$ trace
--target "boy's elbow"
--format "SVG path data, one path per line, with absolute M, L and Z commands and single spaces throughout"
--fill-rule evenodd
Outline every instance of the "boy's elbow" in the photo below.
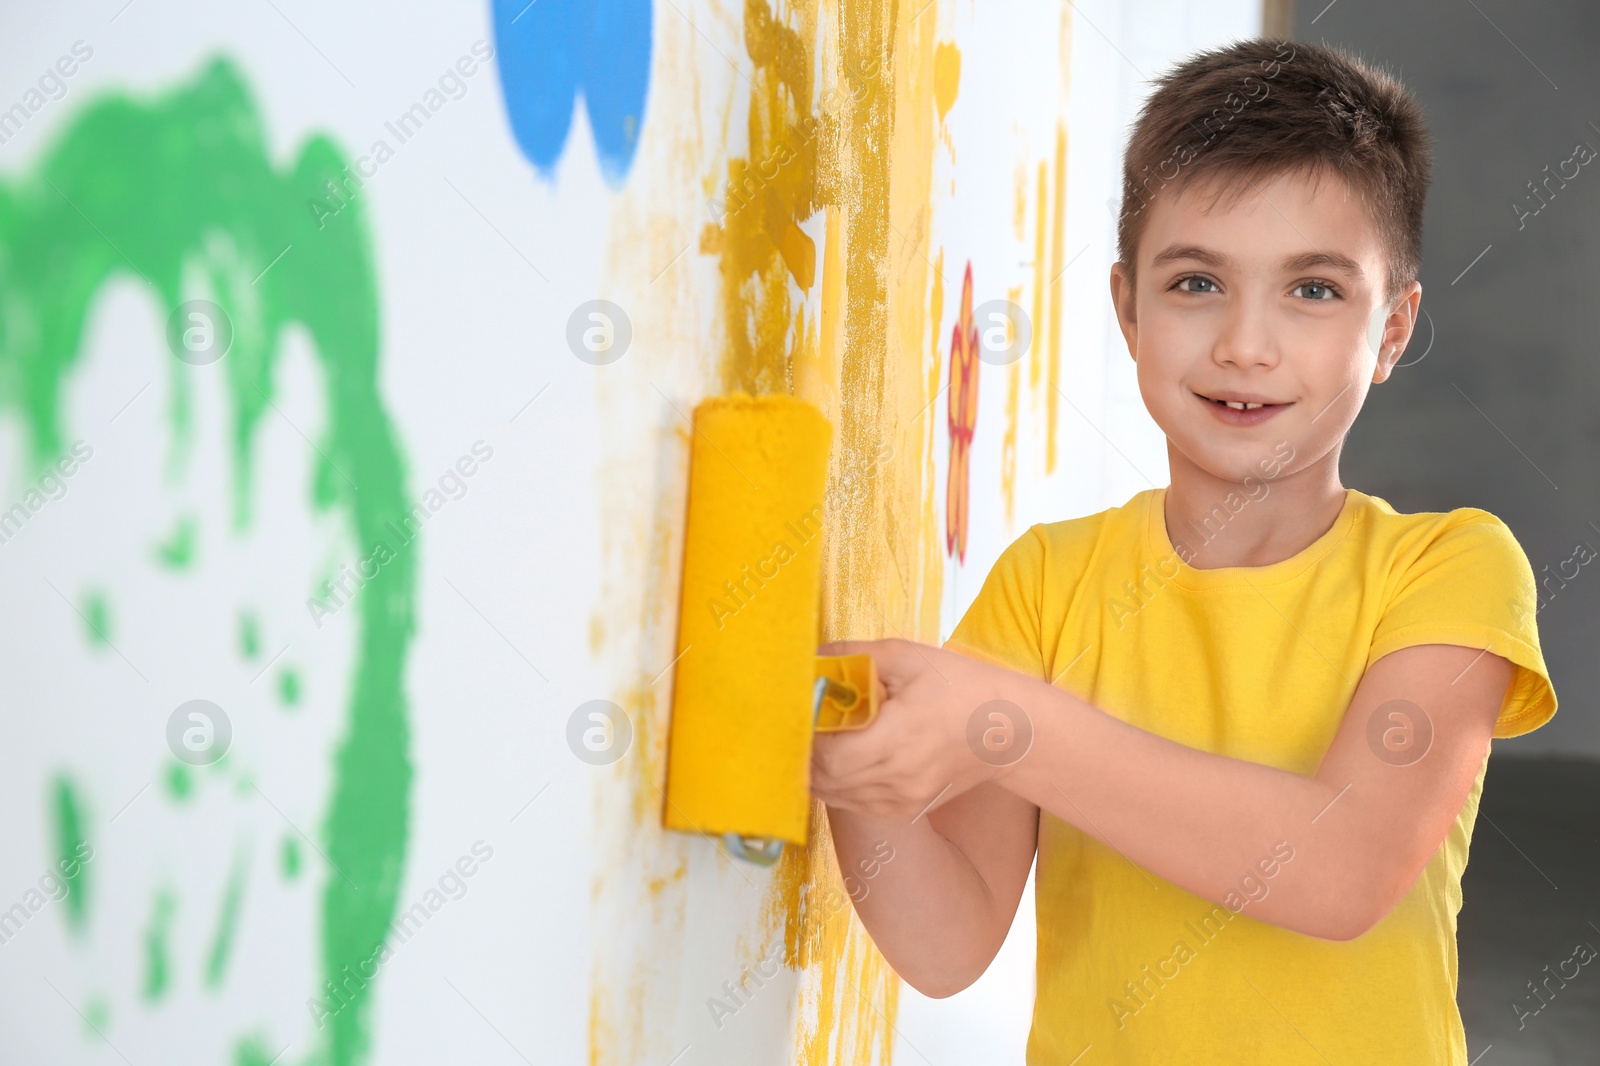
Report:
M 951 979 L 949 975 L 930 975 L 925 978 L 913 978 L 901 975 L 903 981 L 909 985 L 919 993 L 931 999 L 945 999 L 965 990 L 976 980 L 976 976 L 964 979 L 959 978 Z
M 1340 915 L 1328 918 L 1318 924 L 1316 928 L 1306 932 L 1320 939 L 1338 942 L 1347 942 L 1357 939 L 1366 933 L 1375 925 L 1376 921 L 1363 918 L 1351 918 Z
M 974 960 L 965 965 L 934 967 L 925 973 L 908 973 L 896 970 L 901 979 L 919 993 L 931 999 L 945 999 L 965 990 L 977 981 L 987 969 L 993 957 L 992 953 L 981 961 Z
M 1401 900 L 1414 882 L 1418 873 L 1408 865 L 1383 860 L 1387 857 L 1369 854 L 1356 854 L 1339 863 L 1337 871 L 1315 879 L 1319 886 L 1314 895 L 1301 898 L 1293 924 L 1282 923 L 1295 931 L 1329 941 L 1346 942 L 1358 939 L 1373 930 Z
M 1388 899 L 1368 899 L 1352 893 L 1345 896 L 1333 907 L 1314 917 L 1309 927 L 1300 931 L 1325 940 L 1344 942 L 1355 940 L 1372 930 L 1392 908 L 1395 901 Z

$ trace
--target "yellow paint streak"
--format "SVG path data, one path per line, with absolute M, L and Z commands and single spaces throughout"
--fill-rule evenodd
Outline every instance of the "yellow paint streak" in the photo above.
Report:
M 1034 337 L 1029 360 L 1029 393 L 1036 398 L 1041 379 L 1040 370 L 1046 356 L 1041 336 L 1044 319 L 1044 300 L 1047 282 L 1046 239 L 1048 217 L 1047 208 L 1047 166 L 1040 162 L 1038 169 L 1036 204 L 1032 315 Z
M 1059 402 L 1061 306 L 1061 276 L 1064 270 L 1064 225 L 1067 137 L 1065 123 L 1058 123 L 1055 155 L 1054 196 L 1052 213 L 1051 270 L 1048 334 L 1046 356 L 1048 360 L 1046 402 L 1046 450 L 1045 469 L 1046 475 L 1053 473 L 1056 467 L 1058 430 L 1057 421 Z
M 1021 372 L 1020 360 L 1009 363 L 1007 370 L 1007 388 L 1005 406 L 1005 417 L 1000 460 L 1000 477 L 1005 519 L 1008 531 L 1014 530 L 1015 521 L 1015 490 L 1016 484 Z M 1023 286 L 1008 288 L 1007 299 L 1012 305 L 1020 307 L 1023 293 Z M 1008 334 L 1008 343 L 1015 340 Z
M 936 48 L 934 62 L 934 74 L 935 94 L 939 118 L 943 121 L 956 100 L 958 94 L 961 62 L 960 52 L 954 42 L 941 42 Z
M 925 490 L 922 502 L 923 513 L 929 516 L 925 527 L 921 561 L 924 574 L 930 574 L 935 598 L 941 593 L 945 551 L 945 542 L 937 518 L 943 509 L 939 499 L 939 482 L 934 445 L 936 400 L 939 395 L 946 370 L 940 343 L 945 335 L 941 327 L 943 319 L 945 251 L 942 245 L 935 258 L 928 315 L 929 331 L 924 390 L 930 404 L 928 415 L 920 419 L 913 428 L 919 432 L 918 447 L 925 458 L 922 476 Z M 924 616 L 921 620 L 924 633 L 931 626 L 933 634 L 938 634 L 939 618 L 935 599 L 930 622 L 925 598 Z
M 790 1062 L 812 1066 L 892 1062 L 892 1025 L 897 1005 L 898 981 L 856 918 L 834 858 L 834 849 L 819 807 L 818 828 L 805 859 L 811 868 L 803 923 L 797 931 L 798 961 L 805 972 L 801 984 L 801 1016 L 815 1012 L 815 1025 L 801 1027 Z
M 1015 238 L 1019 244 L 1025 240 L 1025 230 L 1027 199 L 1027 168 L 1025 163 L 1019 163 L 1014 174 L 1014 195 L 1013 226 Z
M 638 484 L 641 468 L 657 488 L 645 497 L 603 491 L 603 677 L 635 679 L 612 694 L 634 721 L 634 748 L 596 780 L 593 920 L 597 929 L 589 1003 L 592 1065 L 609 1066 L 671 1059 L 684 1018 L 703 1019 L 703 995 L 663 975 L 663 961 L 683 958 L 686 937 L 728 937 L 749 958 L 781 935 L 788 965 L 801 971 L 785 1061 L 816 1066 L 890 1061 L 898 986 L 845 897 L 822 806 L 812 803 L 808 845 L 788 848 L 757 905 L 707 840 L 662 829 L 667 730 L 681 573 L 689 429 L 669 403 L 689 412 L 699 396 L 732 392 L 797 395 L 815 404 L 837 426 L 825 502 L 820 638 L 900 636 L 937 641 L 943 562 L 932 449 L 940 367 L 937 337 L 944 287 L 931 266 L 933 155 L 940 122 L 934 11 L 920 17 L 894 0 L 800 0 L 774 8 L 767 0 L 743 0 L 741 75 L 710 75 L 708 48 L 686 19 L 660 21 L 651 91 L 657 122 L 611 221 L 606 275 L 611 296 L 657 326 L 633 339 L 634 377 L 609 376 L 598 387 L 602 423 L 620 427 L 596 474 L 597 485 Z M 694 251 L 667 268 L 687 243 L 716 265 L 715 317 L 705 321 Z M 745 157 L 729 158 L 728 116 L 748 122 Z M 706 197 L 722 205 L 720 218 L 702 226 Z M 690 892 L 715 893 L 711 906 L 689 906 Z M 728 92 L 728 107 L 700 97 Z
M 944 279 L 945 249 L 941 246 L 935 258 L 929 302 L 928 320 L 930 331 L 927 364 L 927 379 L 925 387 L 928 397 L 937 397 L 942 389 L 943 362 L 941 345 L 946 335 L 943 329 Z M 934 420 L 937 416 L 935 404 L 911 429 L 925 436 L 925 449 L 930 459 L 927 471 L 929 490 L 928 507 L 932 510 L 937 481 L 933 461 Z M 942 544 L 936 532 L 934 539 L 936 554 L 942 552 Z
M 898 20 L 887 0 L 828 4 L 819 21 L 833 32 L 838 121 L 826 124 L 818 149 L 816 195 L 829 208 L 824 219 L 816 366 L 795 374 L 838 428 L 829 495 L 823 577 L 823 638 L 905 636 L 936 641 L 942 565 L 934 506 L 931 403 L 937 391 L 936 319 L 927 317 L 930 282 L 942 305 L 942 285 L 929 277 L 930 194 L 936 118 L 934 18 Z M 778 868 L 768 914 L 773 934 L 781 930 L 788 960 L 803 972 L 789 1062 L 811 1064 L 888 1062 L 898 983 L 857 922 L 843 889 L 823 808 L 815 804 L 807 849 L 790 849 Z M 836 372 L 836 401 L 825 379 Z
M 830 117 L 825 110 L 820 123 L 813 114 L 811 42 L 773 16 L 764 0 L 746 0 L 744 39 L 752 66 L 747 127 L 750 157 L 728 159 L 727 178 L 718 204 L 723 216 L 703 229 L 699 251 L 718 256 L 724 343 L 717 391 L 760 394 L 792 392 L 791 281 L 803 291 L 815 281 L 815 246 L 799 225 L 816 210 L 817 152 Z
M 595 981 L 590 986 L 588 1027 L 589 1066 L 596 1066 L 615 1061 L 609 1051 L 620 1043 L 608 1024 L 608 1020 L 618 1015 L 614 1010 L 609 1009 L 610 1000 L 609 985 Z
M 805 343 L 799 346 L 794 370 L 795 394 L 812 402 L 832 424 L 837 424 L 839 412 L 840 354 L 844 345 L 843 324 L 844 263 L 843 256 L 843 221 L 838 206 L 829 204 L 824 209 L 824 231 L 820 298 L 816 303 L 816 313 L 808 329 Z

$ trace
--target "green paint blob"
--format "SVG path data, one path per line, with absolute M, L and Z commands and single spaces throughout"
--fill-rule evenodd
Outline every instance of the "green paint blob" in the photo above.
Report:
M 169 569 L 182 571 L 191 568 L 195 558 L 197 533 L 197 525 L 193 516 L 187 514 L 180 517 L 166 541 L 156 547 L 156 557 L 161 564 Z
M 301 684 L 298 673 L 292 669 L 286 668 L 280 673 L 278 689 L 280 701 L 286 706 L 294 706 L 298 704 L 301 694 Z
M 109 646 L 111 629 L 109 606 L 103 592 L 93 591 L 86 595 L 82 611 L 87 631 L 85 635 L 91 646 L 102 647 Z
M 171 470 L 192 450 L 191 372 L 221 373 L 227 381 L 234 526 L 249 527 L 256 431 L 270 411 L 282 331 L 294 324 L 305 331 L 318 362 L 329 421 L 312 463 L 312 506 L 344 511 L 352 544 L 376 544 L 407 512 L 404 469 L 397 435 L 380 395 L 377 289 L 365 201 L 357 197 L 320 229 L 314 212 L 328 184 L 346 181 L 352 159 L 324 135 L 313 136 L 278 169 L 260 112 L 234 62 L 216 57 L 190 81 L 156 97 L 105 94 L 87 102 L 57 132 L 30 174 L 0 181 L 0 413 L 21 419 L 34 466 L 58 454 L 69 435 L 62 395 L 80 358 L 88 309 L 112 278 L 142 278 L 166 322 L 186 298 L 205 298 L 225 308 L 235 335 L 221 362 L 202 369 L 172 358 Z M 383 945 L 395 911 L 407 847 L 411 774 L 404 666 L 415 627 L 416 552 L 406 552 L 379 570 L 357 606 L 358 632 L 342 738 L 332 756 L 335 776 L 319 833 L 337 873 L 326 878 L 321 911 L 319 988 Z M 369 1059 L 374 983 L 367 983 L 314 1037 L 306 1058 L 322 1066 L 348 1066 Z M 82 875 L 65 913 L 84 915 Z M 184 285 L 186 270 L 210 283 L 199 290 Z
M 89 880 L 86 862 L 92 861 L 93 850 L 86 837 L 84 826 L 84 805 L 73 782 L 64 775 L 58 775 L 54 781 L 52 803 L 55 820 L 56 870 L 61 873 L 67 889 L 62 910 L 70 933 L 82 936 L 86 925 Z
M 94 1038 L 97 1043 L 109 1026 L 110 1016 L 110 1008 L 107 999 L 102 995 L 96 995 L 90 999 L 85 1006 L 84 1013 L 86 1023 L 85 1030 L 85 1036 Z
M 170 958 L 169 937 L 172 919 L 176 909 L 176 895 L 168 889 L 163 889 L 157 896 L 154 902 L 150 922 L 145 934 L 145 978 L 141 995 L 146 1002 L 153 1003 L 161 999 L 170 986 Z
M 261 639 L 258 619 L 253 613 L 246 611 L 240 613 L 239 626 L 239 643 L 241 656 L 249 661 L 259 657 L 261 646 Z
M 229 957 L 237 926 L 248 865 L 248 850 L 242 845 L 237 849 L 219 912 L 218 919 L 205 969 L 205 985 L 212 990 L 220 987 Z
M 190 766 L 178 762 L 174 762 L 168 766 L 165 779 L 168 796 L 177 802 L 184 802 L 190 798 L 194 789 L 194 779 Z
M 300 845 L 297 838 L 291 835 L 286 835 L 283 839 L 281 854 L 281 870 L 283 878 L 287 881 L 296 880 L 301 870 L 302 865 Z
M 325 600 L 331 596 L 333 591 L 333 584 L 336 574 L 336 565 L 330 562 L 325 562 L 319 576 L 313 578 L 311 587 L 307 598 Z
M 235 1046 L 233 1066 L 278 1066 L 282 1049 L 277 1052 L 271 1050 L 266 1040 L 261 1035 L 253 1035 L 239 1041 Z

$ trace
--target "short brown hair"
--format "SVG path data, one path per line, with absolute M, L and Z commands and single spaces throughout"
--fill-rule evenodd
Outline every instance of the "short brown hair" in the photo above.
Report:
M 1124 156 L 1122 202 L 1117 234 L 1119 258 L 1133 279 L 1137 246 L 1154 192 L 1168 187 L 1179 193 L 1202 175 L 1217 178 L 1218 193 L 1242 194 L 1257 182 L 1286 172 L 1337 173 L 1363 198 L 1390 256 L 1386 298 L 1393 300 L 1420 270 L 1423 210 L 1432 162 L 1431 143 L 1420 104 L 1395 77 L 1335 48 L 1279 39 L 1255 38 L 1195 54 L 1159 78 L 1139 114 Z

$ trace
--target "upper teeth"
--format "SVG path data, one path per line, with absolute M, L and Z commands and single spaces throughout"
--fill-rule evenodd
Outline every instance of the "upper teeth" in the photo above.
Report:
M 1228 401 L 1223 401 L 1231 408 L 1242 410 L 1255 409 L 1264 405 L 1260 403 L 1251 403 Z

